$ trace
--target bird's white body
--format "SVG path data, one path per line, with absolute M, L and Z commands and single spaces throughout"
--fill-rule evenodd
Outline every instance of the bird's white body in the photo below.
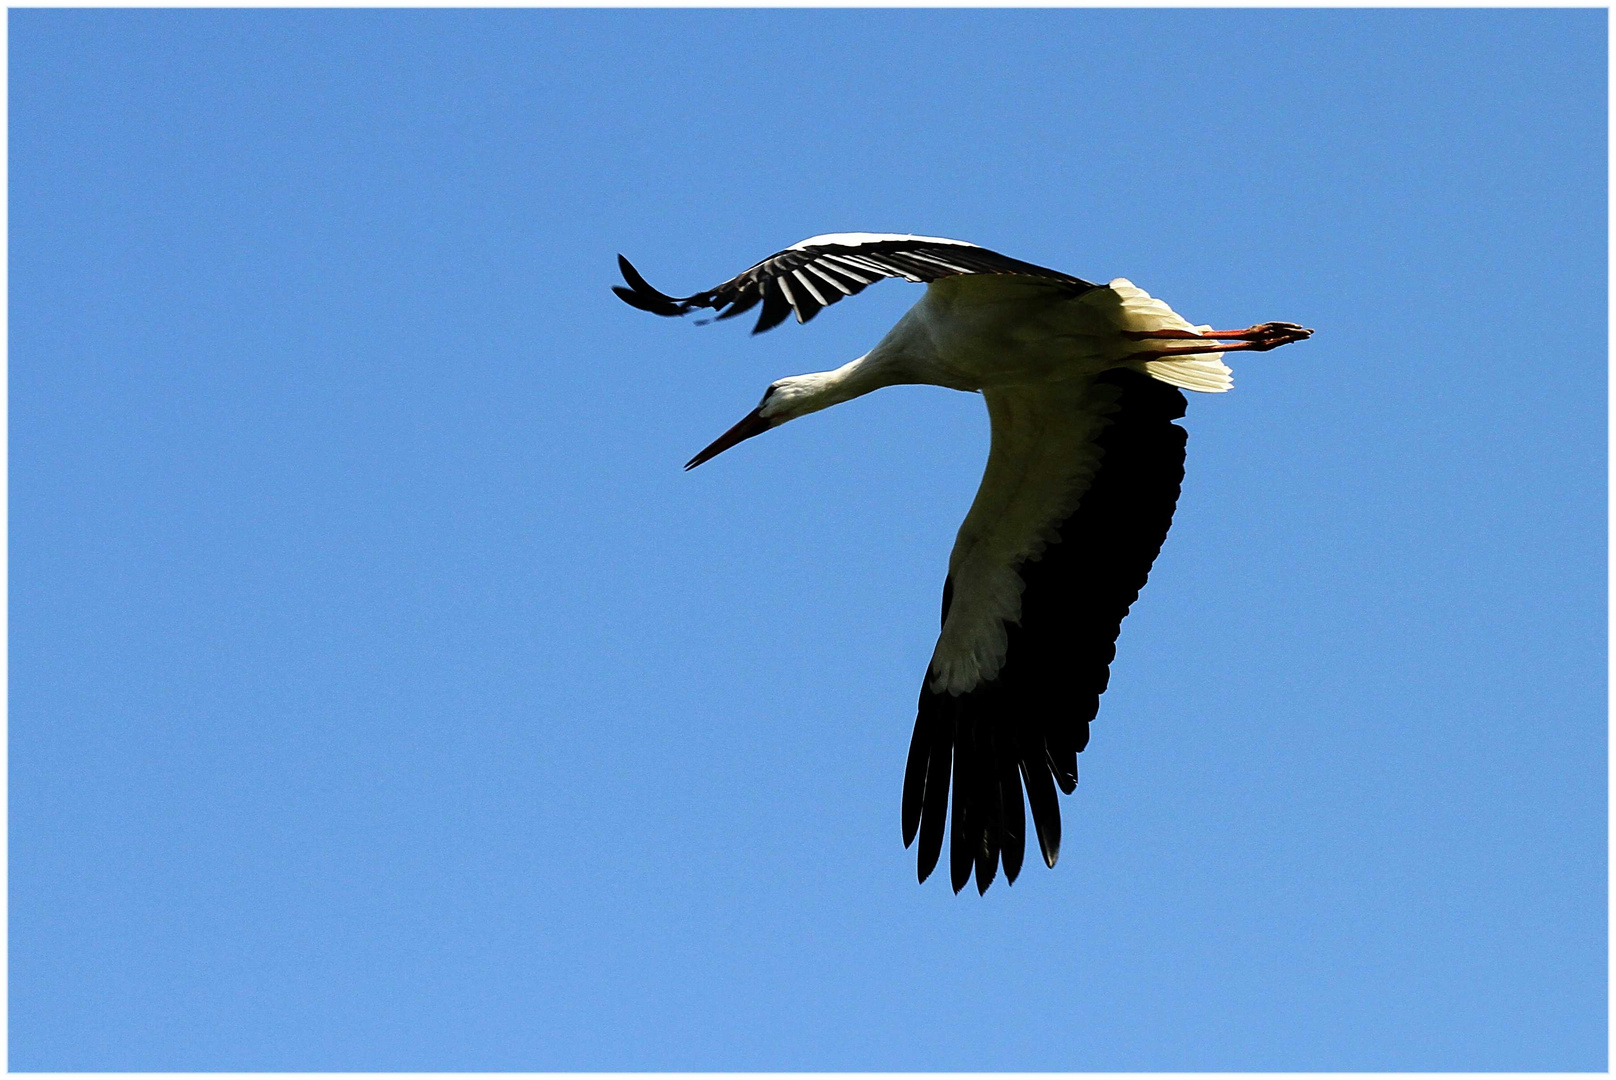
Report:
M 1023 785 L 1045 860 L 1052 867 L 1061 841 L 1055 786 L 1070 794 L 1076 782 L 1076 760 L 1106 684 L 1117 633 L 1167 533 L 1183 473 L 1183 397 L 1174 388 L 1221 393 L 1232 385 L 1221 351 L 1273 348 L 1312 334 L 1296 324 L 1270 323 L 1235 332 L 1194 325 L 1121 277 L 1103 286 L 955 240 L 894 234 L 842 233 L 815 237 L 783 250 L 712 290 L 681 299 L 659 293 L 620 257 L 628 287 L 614 290 L 629 304 L 666 316 L 706 306 L 728 318 L 763 303 L 755 333 L 796 315 L 800 322 L 885 276 L 927 283 L 925 294 L 868 353 L 839 368 L 776 380 L 755 411 L 694 458 L 687 469 L 764 430 L 887 386 L 920 382 L 984 395 L 992 424 L 992 445 L 981 486 L 955 540 L 944 590 L 942 628 L 926 674 L 904 786 L 904 840 L 920 837 L 919 875 L 923 881 L 938 859 L 952 771 L 952 881 L 957 892 L 975 868 L 979 890 L 992 880 L 1001 855 L 1008 880 L 1019 874 L 1024 836 Z
M 1117 395 L 1093 384 L 1096 375 L 1116 367 L 1133 367 L 1171 385 L 1215 392 L 1231 387 L 1230 371 L 1213 351 L 1154 361 L 1135 360 L 1139 343 L 1123 334 L 1172 330 L 1193 333 L 1212 329 L 1193 325 L 1124 278 L 1074 297 L 1041 279 L 1003 275 L 966 275 L 938 279 L 869 353 L 838 369 L 777 380 L 760 407 L 760 415 L 778 424 L 890 385 L 918 383 L 984 393 L 992 422 L 993 448 L 979 493 L 960 530 L 949 563 L 954 598 L 931 661 L 928 684 L 935 691 L 959 695 L 998 675 L 1006 654 L 1008 625 L 1019 623 L 1022 580 L 1016 570 L 1054 539 L 1053 527 L 1070 517 L 1098 463 L 1096 439 Z
M 912 383 L 937 385 L 963 391 L 1046 385 L 1087 377 L 1121 366 L 1133 367 L 1174 386 L 1216 393 L 1231 388 L 1230 371 L 1213 352 L 1185 354 L 1151 362 L 1129 359 L 1140 351 L 1138 343 L 1122 334 L 1174 330 L 1192 334 L 1211 330 L 1210 326 L 1193 326 L 1162 302 L 1122 278 L 1072 298 L 1039 279 L 996 275 L 946 277 L 930 284 L 923 295 L 869 353 L 837 369 L 778 380 L 763 408 L 765 418 L 793 419 L 885 386 Z

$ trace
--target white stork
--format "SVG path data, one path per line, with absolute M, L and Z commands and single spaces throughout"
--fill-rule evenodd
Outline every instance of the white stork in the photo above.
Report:
M 1184 389 L 1220 393 L 1233 385 L 1219 352 L 1271 349 L 1307 338 L 1313 331 L 1291 323 L 1266 323 L 1233 332 L 1195 326 L 1121 277 L 1103 286 L 953 239 L 894 234 L 850 233 L 815 236 L 787 248 L 712 289 L 676 298 L 652 288 L 622 255 L 618 261 L 627 285 L 613 288 L 628 305 L 668 317 L 707 307 L 726 320 L 763 304 L 753 334 L 771 329 L 793 312 L 800 323 L 885 276 L 929 284 L 923 296 L 869 352 L 834 370 L 782 378 L 769 386 L 759 406 L 685 465 L 691 469 L 744 440 L 791 420 L 890 385 L 924 383 L 983 394 L 991 421 L 991 447 L 982 483 L 955 541 L 942 594 L 942 629 L 922 686 L 901 799 L 904 846 L 919 838 L 918 877 L 924 882 L 940 857 L 952 781 L 951 879 L 957 893 L 975 872 L 978 892 L 986 892 L 1002 859 L 1006 880 L 1017 879 L 1026 846 L 1023 786 L 1044 862 L 1053 868 L 1061 846 L 1058 788 L 1070 795 L 1077 781 L 1076 755 L 1086 747 L 1121 625 L 1166 537 L 1182 481 L 1186 431 L 1172 422 L 1185 414 Z

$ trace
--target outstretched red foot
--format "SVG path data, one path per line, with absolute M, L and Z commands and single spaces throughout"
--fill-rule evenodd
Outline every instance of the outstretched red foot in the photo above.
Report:
M 1243 339 L 1249 342 L 1248 348 L 1259 351 L 1263 351 L 1309 338 L 1315 332 L 1311 329 L 1303 327 L 1298 324 L 1286 322 L 1270 322 L 1250 327 L 1243 331 L 1215 332 L 1203 336 Z

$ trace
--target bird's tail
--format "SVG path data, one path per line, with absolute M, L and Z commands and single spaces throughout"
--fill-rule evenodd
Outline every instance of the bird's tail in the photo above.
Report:
M 1139 368 L 1157 380 L 1179 388 L 1208 393 L 1228 392 L 1233 386 L 1231 369 L 1223 364 L 1216 353 L 1183 355 L 1169 360 L 1151 361 L 1140 364 Z M 1196 329 L 1209 330 L 1211 326 L 1204 326 Z
M 1182 355 L 1163 360 L 1136 362 L 1133 366 L 1160 381 L 1176 387 L 1202 392 L 1225 392 L 1232 388 L 1232 372 L 1215 352 Z M 1124 329 L 1139 331 L 1169 329 L 1200 333 L 1213 330 L 1210 325 L 1193 326 L 1171 309 L 1166 303 L 1138 288 L 1126 279 L 1118 278 L 1109 283 L 1109 288 L 1120 300 L 1119 318 Z M 1182 346 L 1185 342 L 1175 341 L 1169 343 Z

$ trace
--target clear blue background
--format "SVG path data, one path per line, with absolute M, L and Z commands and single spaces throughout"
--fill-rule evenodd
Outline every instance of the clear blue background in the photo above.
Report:
M 12 521 L 11 1064 L 16 1069 L 1602 1069 L 1605 1065 L 1605 13 L 1598 11 L 403 12 L 13 11 L 11 18 Z M 980 473 L 988 431 L 979 399 L 932 388 L 895 388 L 769 434 L 686 476 L 679 466 L 784 374 L 835 366 L 865 350 L 919 291 L 889 282 L 817 319 L 751 340 L 742 321 L 704 328 L 635 313 L 609 294 L 618 250 L 669 291 L 700 289 L 809 234 L 861 228 L 954 235 L 1091 278 L 1130 277 L 1197 322 L 1304 321 L 1316 340 L 1238 362 L 1235 393 L 1190 400 L 1190 472 L 1172 536 L 1124 633 L 1057 867 L 978 897 L 915 881 L 898 833 L 899 782 L 949 545 Z

